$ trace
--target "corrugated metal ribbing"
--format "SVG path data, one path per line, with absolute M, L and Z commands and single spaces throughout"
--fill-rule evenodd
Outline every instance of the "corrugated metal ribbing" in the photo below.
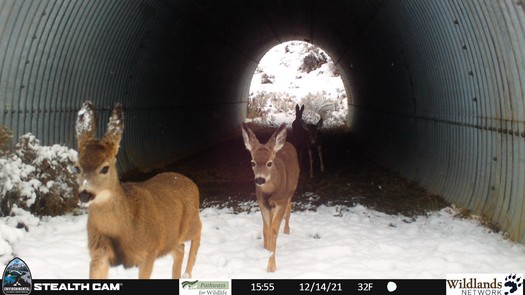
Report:
M 525 171 L 525 121 L 524 96 L 525 58 L 524 13 L 513 1 L 424 1 L 409 0 L 405 1 L 386 1 L 377 17 L 377 23 L 386 22 L 390 24 L 395 35 L 395 45 L 389 44 L 391 49 L 402 51 L 411 85 L 411 92 L 407 95 L 402 86 L 398 87 L 399 96 L 413 95 L 414 110 L 410 115 L 406 106 L 395 107 L 376 117 L 381 117 L 381 123 L 370 123 L 368 133 L 376 133 L 385 137 L 393 131 L 396 135 L 390 145 L 405 146 L 416 145 L 415 152 L 404 152 L 390 146 L 386 148 L 374 147 L 378 158 L 416 180 L 432 191 L 442 195 L 460 206 L 473 209 L 474 213 L 487 216 L 507 231 L 513 239 L 525 241 L 525 192 L 524 187 Z M 381 108 L 381 104 L 391 104 L 390 100 L 371 103 L 364 99 L 357 102 L 360 112 L 365 114 Z M 385 38 L 379 38 L 386 32 L 380 27 L 373 27 L 365 42 L 375 39 L 385 42 Z M 372 63 L 388 63 L 392 61 L 380 58 Z M 414 124 L 413 135 L 407 136 L 406 131 Z M 377 83 L 392 83 L 386 80 Z
M 101 80 L 108 81 L 108 71 L 101 59 L 108 58 L 100 48 L 103 44 L 97 44 L 97 34 L 104 36 L 100 31 L 108 26 L 106 19 L 114 17 L 113 1 L 5 1 L 2 12 L 7 14 L 2 38 L 5 49 L 2 58 L 2 77 L 0 84 L 4 90 L 1 95 L 5 116 L 2 123 L 13 129 L 14 133 L 20 135 L 26 132 L 32 132 L 45 143 L 73 143 L 72 138 L 64 138 L 70 131 L 71 116 L 75 116 L 81 102 L 90 97 L 105 104 L 112 93 L 118 93 L 119 89 L 105 87 Z M 110 15 L 102 17 L 97 13 Z
M 124 134 L 123 144 L 132 147 L 119 155 L 119 165 L 122 170 L 128 171 L 138 167 L 147 169 L 148 165 L 165 161 L 166 157 L 189 148 L 172 143 L 173 139 L 154 135 L 167 129 L 175 136 L 185 132 L 185 128 L 173 128 L 173 114 L 177 112 L 183 113 L 178 118 L 186 118 L 190 113 L 203 112 L 198 103 L 189 108 L 188 97 L 174 97 L 169 94 L 169 77 L 163 76 L 169 69 L 170 53 L 161 51 L 170 48 L 168 40 L 169 30 L 176 18 L 164 3 L 156 1 L 73 1 L 48 0 L 42 1 L 7 1 L 0 1 L 0 123 L 12 129 L 15 138 L 27 132 L 33 133 L 45 144 L 63 143 L 75 147 L 74 123 L 77 111 L 84 100 L 92 99 L 99 111 L 99 136 L 104 131 L 109 113 L 115 102 L 120 101 L 124 103 L 126 115 L 141 123 L 137 124 L 128 119 L 126 130 L 134 128 Z M 157 126 L 153 130 L 146 128 L 144 122 L 152 122 Z M 222 107 L 221 113 L 233 113 Z M 210 112 L 220 113 L 210 107 Z M 196 143 L 188 140 L 189 145 Z

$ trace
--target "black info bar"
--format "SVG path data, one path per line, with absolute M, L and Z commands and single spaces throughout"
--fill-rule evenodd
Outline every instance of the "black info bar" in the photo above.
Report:
M 244 295 L 255 294 L 266 295 L 281 294 L 286 295 L 331 294 L 344 295 L 355 294 L 372 295 L 389 294 L 393 295 L 400 294 L 446 294 L 446 280 L 438 280 L 381 279 L 375 280 L 365 279 L 361 280 L 357 279 L 318 280 L 304 279 L 277 279 L 273 280 L 265 279 L 254 279 L 208 280 L 193 279 L 177 280 L 53 280 L 36 280 L 32 282 L 32 293 L 61 294 L 67 293 L 86 294 L 128 294 L 132 293 L 139 294 L 171 294 L 194 295 Z

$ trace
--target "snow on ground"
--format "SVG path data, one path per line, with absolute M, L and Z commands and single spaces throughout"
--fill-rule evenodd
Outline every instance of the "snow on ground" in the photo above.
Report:
M 193 274 L 193 278 L 276 279 L 334 279 L 433 278 L 444 279 L 447 273 L 525 273 L 525 246 L 510 241 L 471 220 L 456 218 L 450 208 L 414 219 L 384 214 L 361 206 L 346 208 L 321 206 L 315 211 L 293 212 L 290 223 L 291 234 L 287 235 L 281 232 L 278 238 L 276 255 L 277 269 L 276 273 L 267 273 L 266 268 L 269 252 L 263 249 L 262 234 L 262 218 L 254 201 L 251 210 L 237 214 L 228 209 L 204 208 L 201 213 L 203 225 L 202 240 Z M 86 228 L 87 215 L 48 218 L 42 221 L 39 226 L 31 226 L 29 231 L 14 246 L 15 253 L 28 264 L 34 279 L 88 279 L 89 259 Z M 171 255 L 156 260 L 152 278 L 166 279 L 171 277 Z M 138 277 L 138 268 L 115 267 L 110 270 L 110 279 L 133 279 Z M 190 244 L 186 243 L 186 256 Z

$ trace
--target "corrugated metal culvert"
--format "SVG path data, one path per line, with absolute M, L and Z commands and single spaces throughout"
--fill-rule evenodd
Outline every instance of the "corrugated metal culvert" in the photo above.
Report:
M 259 60 L 273 45 L 290 40 L 306 40 L 324 48 L 337 63 L 352 99 L 349 106 L 354 131 L 376 160 L 419 182 L 428 189 L 499 224 L 515 240 L 525 242 L 525 63 L 525 19 L 522 1 L 504 0 L 422 1 L 414 0 L 349 0 L 221 1 L 169 0 L 118 1 L 86 0 L 68 1 L 50 0 L 34 1 L 0 0 L 0 123 L 12 129 L 16 137 L 27 132 L 33 133 L 45 144 L 62 143 L 75 147 L 74 124 L 76 113 L 84 100 L 91 99 L 102 112 L 100 120 L 103 127 L 115 101 L 122 101 L 126 110 L 126 130 L 119 159 L 121 170 L 147 169 L 215 142 L 239 130 L 239 124 L 245 115 L 251 76 Z

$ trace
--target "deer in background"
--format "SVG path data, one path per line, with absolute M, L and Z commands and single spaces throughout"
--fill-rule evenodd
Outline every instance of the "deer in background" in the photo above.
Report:
M 143 182 L 131 183 L 120 183 L 116 166 L 116 158 L 124 127 L 123 109 L 121 103 L 116 104 L 109 119 L 106 133 L 100 140 L 96 138 L 96 128 L 95 109 L 91 101 L 86 101 L 78 113 L 76 124 L 76 130 L 78 145 L 78 161 L 75 167 L 79 189 L 80 201 L 88 204 L 88 219 L 87 224 L 89 253 L 91 257 L 89 275 L 90 279 L 107 279 L 110 266 L 122 265 L 127 267 L 139 266 L 139 279 L 150 279 L 155 259 L 169 253 L 173 256 L 172 279 L 181 277 L 181 269 L 184 252 L 185 241 L 192 241 L 185 273 L 185 277 L 190 277 L 195 261 L 201 238 L 201 221 L 199 215 L 199 190 L 193 181 L 183 175 L 172 172 L 161 173 Z
M 317 149 L 320 165 L 320 171 L 324 173 L 324 164 L 322 150 L 322 145 L 320 132 L 323 122 L 322 118 L 315 124 L 306 124 L 302 117 L 304 110 L 304 104 L 301 108 L 297 104 L 295 108 L 296 112 L 296 117 L 292 124 L 292 128 L 295 147 L 298 153 L 299 162 L 303 164 L 303 157 L 305 149 L 308 153 L 310 166 L 309 169 L 310 178 L 313 178 L 313 150 Z
M 276 268 L 275 254 L 276 250 L 276 242 L 283 216 L 285 219 L 284 233 L 290 234 L 289 220 L 291 212 L 291 200 L 296 190 L 300 171 L 296 150 L 293 145 L 286 141 L 286 124 L 282 125 L 275 131 L 266 144 L 261 144 L 254 133 L 246 124 L 242 123 L 242 134 L 245 146 L 251 155 L 251 163 L 254 174 L 257 201 L 261 211 L 263 219 L 263 228 L 264 248 L 271 252 L 267 267 L 267 272 L 274 272 Z

